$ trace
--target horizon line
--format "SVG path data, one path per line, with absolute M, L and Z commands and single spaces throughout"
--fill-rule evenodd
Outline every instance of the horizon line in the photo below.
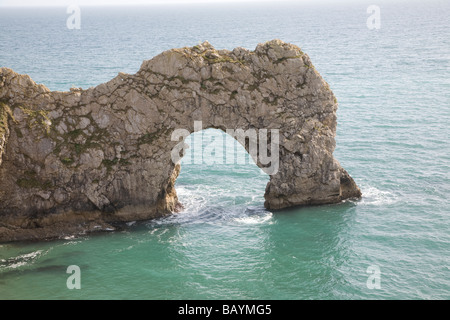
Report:
M 135 6 L 133 7 L 142 6 L 167 5 L 200 4 L 207 4 L 211 5 L 220 4 L 239 4 L 248 3 L 257 4 L 262 2 L 265 3 L 271 3 L 280 2 L 298 4 L 311 4 L 324 3 L 332 5 L 336 5 L 353 2 L 354 3 L 361 2 L 361 0 L 345 0 L 337 2 L 332 0 L 303 0 L 299 1 L 293 0 L 216 0 L 212 1 L 208 0 L 171 0 L 167 1 L 161 0 L 158 0 L 145 3 L 131 1 L 127 3 L 94 3 L 84 3 L 78 4 L 76 0 L 71 3 L 48 3 L 38 4 L 34 3 L 26 4 L 27 3 L 19 4 L 15 3 L 5 4 L 0 4 L 0 8 L 52 8 L 65 8 L 69 6 L 74 5 L 81 7 L 126 7 Z M 362 0 L 363 3 L 366 0 Z
M 27 7 L 31 8 L 42 7 L 67 7 L 73 5 L 84 7 L 114 7 L 137 6 L 169 5 L 192 4 L 207 4 L 240 3 L 269 2 L 296 2 L 293 0 L 216 0 L 212 1 L 204 0 L 189 0 L 185 1 L 181 0 L 166 1 L 162 0 L 158 0 L 145 3 L 139 2 L 135 2 L 131 1 L 127 3 L 84 3 L 78 4 L 76 0 L 72 3 L 54 3 L 52 4 L 48 3 L 38 4 L 34 3 L 26 4 L 18 4 L 14 3 L 8 4 L 1 4 L 0 2 L 0 7 L 22 8 Z M 302 0 L 302 2 L 310 2 L 313 0 Z M 320 1 L 325 1 L 323 0 L 317 0 Z

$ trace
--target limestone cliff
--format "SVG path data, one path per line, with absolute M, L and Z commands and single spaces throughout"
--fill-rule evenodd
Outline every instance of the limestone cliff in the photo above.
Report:
M 0 241 L 23 239 L 53 237 L 65 232 L 77 232 L 99 228 L 110 222 L 154 218 L 173 212 L 178 204 L 174 184 L 180 168 L 171 161 L 171 150 L 178 142 L 170 140 L 173 129 L 184 128 L 193 131 L 194 120 L 202 120 L 205 128 L 233 129 L 266 128 L 280 129 L 279 151 L 280 160 L 278 172 L 270 177 L 265 196 L 267 209 L 278 209 L 298 205 L 335 203 L 347 198 L 362 196 L 353 180 L 334 158 L 337 101 L 328 85 L 314 68 L 308 56 L 296 46 L 275 40 L 257 46 L 254 52 L 239 47 L 232 51 L 215 49 L 207 42 L 194 47 L 169 50 L 143 63 L 139 71 L 133 75 L 121 73 L 111 81 L 86 90 L 72 89 L 68 92 L 51 91 L 44 86 L 36 84 L 28 75 L 20 75 L 7 68 L 0 68 Z

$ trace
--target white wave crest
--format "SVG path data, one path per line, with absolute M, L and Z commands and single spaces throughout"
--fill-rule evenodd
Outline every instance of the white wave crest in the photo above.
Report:
M 362 198 L 361 203 L 367 205 L 389 205 L 394 203 L 398 201 L 398 196 L 393 193 L 389 191 L 384 191 L 372 186 L 361 186 L 362 194 L 363 194 Z
M 44 250 L 39 250 L 26 254 L 24 254 L 5 260 L 4 259 L 0 262 L 4 263 L 8 264 L 2 268 L 7 269 L 15 269 L 29 264 L 36 260 L 38 257 L 42 255 L 43 251 Z
M 253 224 L 262 224 L 272 220 L 273 214 L 270 212 L 265 213 L 267 214 L 261 215 L 254 215 L 241 217 L 237 217 L 233 219 L 236 222 L 240 224 L 250 225 Z

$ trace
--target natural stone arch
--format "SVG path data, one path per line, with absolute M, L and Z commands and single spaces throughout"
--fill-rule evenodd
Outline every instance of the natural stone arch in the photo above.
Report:
M 135 75 L 121 73 L 111 81 L 86 90 L 72 89 L 68 92 L 49 91 L 45 86 L 34 83 L 29 76 L 18 74 L 7 68 L 0 68 L 0 239 L 11 239 L 52 236 L 56 226 L 61 225 L 60 230 L 74 231 L 81 221 L 84 229 L 93 227 L 88 222 L 126 221 L 158 217 L 176 210 L 177 201 L 174 183 L 180 169 L 171 160 L 171 150 L 179 142 L 171 140 L 172 131 L 182 128 L 193 132 L 194 121 L 202 120 L 204 128 L 239 129 L 280 129 L 279 147 L 280 165 L 278 173 L 271 176 L 265 192 L 265 206 L 271 210 L 299 205 L 333 203 L 352 197 L 360 197 L 361 193 L 353 180 L 334 158 L 337 101 L 328 85 L 314 68 L 308 56 L 296 46 L 275 40 L 257 46 L 254 52 L 239 47 L 232 51 L 215 49 L 207 42 L 191 48 L 172 49 L 144 62 Z

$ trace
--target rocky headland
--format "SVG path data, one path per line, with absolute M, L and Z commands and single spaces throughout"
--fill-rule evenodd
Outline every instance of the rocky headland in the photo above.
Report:
M 7 241 L 52 238 L 67 234 L 107 229 L 111 223 L 156 218 L 175 212 L 179 205 L 174 185 L 181 167 L 171 161 L 171 151 L 178 142 L 170 140 L 174 129 L 184 128 L 192 132 L 194 121 L 203 121 L 203 128 L 233 129 L 268 128 L 279 129 L 279 171 L 271 176 L 265 192 L 265 207 L 272 210 L 301 205 L 336 203 L 348 198 L 357 198 L 362 195 L 354 181 L 333 156 L 335 145 L 337 100 L 328 85 L 313 66 L 308 56 L 294 45 L 274 40 L 260 45 L 253 51 L 242 48 L 231 50 L 217 50 L 207 42 L 196 46 L 169 50 L 143 63 L 136 75 L 120 73 L 110 81 L 85 90 L 73 88 L 68 92 L 51 91 L 42 84 L 36 84 L 28 75 L 21 75 L 8 68 L 0 68 L 0 241 Z

